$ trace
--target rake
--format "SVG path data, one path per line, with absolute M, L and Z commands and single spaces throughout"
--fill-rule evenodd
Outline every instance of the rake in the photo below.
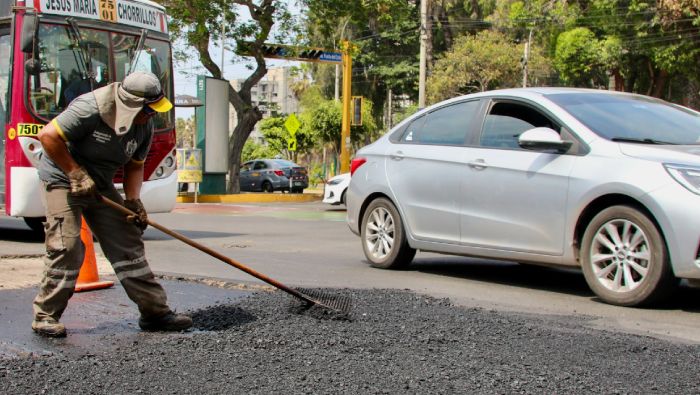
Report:
M 244 265 L 207 247 L 192 240 L 181 234 L 171 230 L 149 219 L 147 223 L 151 226 L 201 251 L 257 278 L 267 283 L 280 290 L 284 291 L 303 303 L 301 311 L 305 311 L 315 307 L 320 309 L 322 315 L 331 315 L 335 318 L 348 318 L 351 307 L 350 298 L 338 295 L 332 295 L 320 290 L 304 289 L 302 291 L 291 288 Z M 121 205 L 101 195 L 101 199 L 104 203 L 128 216 L 135 216 L 136 213 Z

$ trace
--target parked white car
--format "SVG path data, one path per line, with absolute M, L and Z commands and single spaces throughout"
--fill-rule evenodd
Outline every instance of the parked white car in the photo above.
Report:
M 324 197 L 323 202 L 333 205 L 346 204 L 346 192 L 351 178 L 350 173 L 344 173 L 329 179 L 324 186 Z
M 361 237 L 361 244 L 369 264 L 382 268 L 399 268 L 409 264 L 418 250 L 549 265 L 580 267 L 590 288 L 606 303 L 628 306 L 651 304 L 669 295 L 681 279 L 700 281 L 700 113 L 681 106 L 645 96 L 606 91 L 559 88 L 530 88 L 484 92 L 443 101 L 406 119 L 374 143 L 358 151 L 351 165 L 352 180 L 347 192 L 347 219 L 351 230 Z

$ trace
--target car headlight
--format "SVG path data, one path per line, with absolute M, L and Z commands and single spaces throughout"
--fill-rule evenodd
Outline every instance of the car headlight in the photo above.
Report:
M 684 165 L 670 164 L 664 164 L 664 167 L 673 178 L 687 189 L 696 194 L 700 194 L 700 167 L 696 167 Z
M 342 182 L 342 179 L 332 179 L 327 182 L 328 185 L 336 185 Z

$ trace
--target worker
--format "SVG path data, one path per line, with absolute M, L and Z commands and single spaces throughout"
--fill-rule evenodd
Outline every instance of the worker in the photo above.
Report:
M 44 150 L 38 167 L 40 179 L 43 183 L 42 196 L 46 214 L 45 233 L 45 270 L 38 294 L 34 300 L 34 319 L 31 328 L 38 334 L 50 337 L 66 337 L 66 327 L 59 321 L 73 293 L 85 250 L 80 238 L 81 216 L 85 218 L 130 299 L 137 304 L 140 314 L 139 325 L 142 330 L 179 331 L 190 328 L 193 322 L 189 316 L 173 312 L 166 303 L 166 292 L 156 280 L 146 260 L 144 245 L 141 237 L 147 225 L 148 216 L 139 197 L 144 175 L 144 163 L 153 135 L 153 124 L 151 118 L 154 114 L 170 111 L 173 106 L 164 95 L 158 78 L 153 74 L 145 72 L 132 72 L 121 83 L 117 82 L 79 96 L 64 111 L 42 128 L 38 136 Z M 102 202 L 100 195 L 121 203 L 138 215 L 126 216 Z M 124 201 L 112 182 L 117 169 L 124 167 Z

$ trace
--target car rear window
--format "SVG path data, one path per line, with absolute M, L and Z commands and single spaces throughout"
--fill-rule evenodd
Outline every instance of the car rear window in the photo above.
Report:
M 276 166 L 281 167 L 299 167 L 299 165 L 298 165 L 293 162 L 286 160 L 273 160 L 273 162 Z

